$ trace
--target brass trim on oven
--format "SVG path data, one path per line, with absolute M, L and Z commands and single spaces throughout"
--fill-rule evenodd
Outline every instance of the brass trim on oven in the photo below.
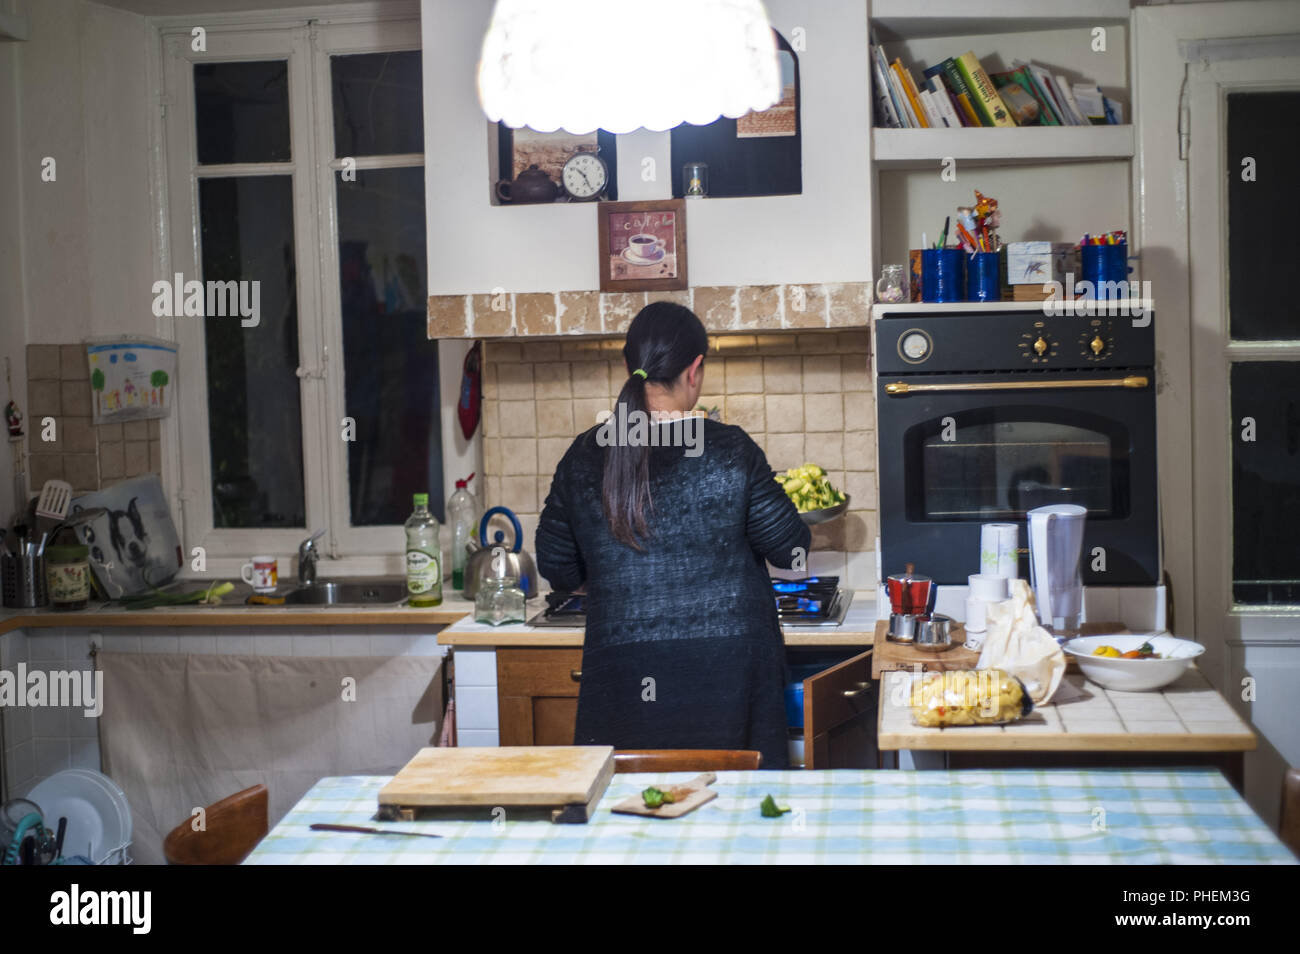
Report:
M 1120 378 L 1032 381 L 1019 383 L 1010 381 L 992 382 L 975 382 L 944 384 L 910 384 L 903 382 L 895 382 L 884 385 L 888 395 L 904 395 L 916 392 L 1017 390 L 1071 389 L 1084 388 L 1117 388 L 1140 389 L 1149 386 L 1149 377 L 1142 375 L 1133 375 Z

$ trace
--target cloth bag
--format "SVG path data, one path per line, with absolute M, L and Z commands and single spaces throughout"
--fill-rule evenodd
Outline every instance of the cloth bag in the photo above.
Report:
M 1061 683 L 1066 669 L 1066 657 L 1059 644 L 1039 623 L 1031 588 L 1026 580 L 1011 580 L 1011 598 L 988 606 L 987 634 L 976 669 L 1001 669 L 1019 678 L 1035 705 L 1042 705 L 1050 700 Z

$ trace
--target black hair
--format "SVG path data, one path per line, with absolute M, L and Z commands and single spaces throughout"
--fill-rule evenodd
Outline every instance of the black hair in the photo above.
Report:
M 671 302 L 662 301 L 649 304 L 640 311 L 629 326 L 623 351 L 628 377 L 617 398 L 616 414 L 637 411 L 647 415 L 646 383 L 668 384 L 673 381 L 698 357 L 706 354 L 708 349 L 707 333 L 700 319 L 688 308 Z M 603 510 L 615 539 L 639 550 L 643 548 L 638 540 L 648 535 L 647 513 L 652 507 L 649 485 L 649 448 L 646 444 L 630 445 L 616 441 L 605 448 L 602 491 Z

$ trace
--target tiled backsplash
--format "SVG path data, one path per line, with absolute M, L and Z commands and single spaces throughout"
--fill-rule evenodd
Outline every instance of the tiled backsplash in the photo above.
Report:
M 487 294 L 431 296 L 428 301 L 428 335 L 433 338 L 622 334 L 640 309 L 650 302 L 667 299 L 692 308 L 711 332 L 769 331 L 863 326 L 871 301 L 871 288 L 865 283 L 737 286 L 700 286 L 679 291 L 602 293 L 594 291 L 567 291 L 536 293 L 512 293 L 502 290 Z
M 856 589 L 875 589 L 875 540 L 878 530 L 874 398 L 871 388 L 869 332 L 855 331 L 716 336 L 710 339 L 701 404 L 718 407 L 725 422 L 743 427 L 764 450 L 776 471 L 811 461 L 824 466 L 833 484 L 853 497 L 846 517 L 814 527 L 811 569 L 817 573 L 842 575 Z M 483 421 L 486 505 L 507 505 L 519 515 L 525 532 L 524 546 L 532 550 L 538 516 L 560 458 L 577 434 L 595 425 L 597 413 L 610 409 L 627 376 L 621 354 L 623 339 L 586 337 L 575 340 L 490 341 L 485 345 Z
M 25 427 L 29 457 L 28 485 L 34 494 L 49 479 L 67 480 L 77 492 L 94 491 L 123 479 L 149 473 L 161 474 L 160 421 L 154 420 L 94 425 L 85 345 L 79 344 L 28 344 L 27 349 L 28 393 Z M 42 441 L 42 419 L 54 417 L 56 441 Z

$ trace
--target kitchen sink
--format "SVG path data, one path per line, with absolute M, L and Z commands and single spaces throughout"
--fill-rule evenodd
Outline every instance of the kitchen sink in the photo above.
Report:
M 309 585 L 301 586 L 288 592 L 285 597 L 286 605 L 379 605 L 400 603 L 408 596 L 405 579 L 358 578 L 338 580 L 319 580 Z

